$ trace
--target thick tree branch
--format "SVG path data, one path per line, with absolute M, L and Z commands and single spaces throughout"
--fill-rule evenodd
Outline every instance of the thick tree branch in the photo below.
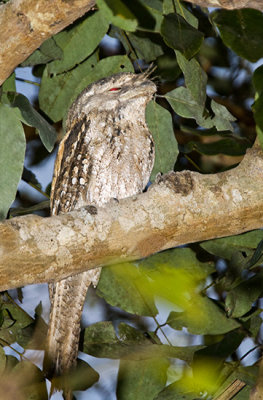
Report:
M 48 218 L 31 215 L 11 219 L 0 224 L 0 276 L 1 274 L 0 291 L 28 284 L 57 280 L 97 266 L 141 258 L 162 250 L 188 243 L 237 234 L 263 227 L 263 153 L 257 145 L 249 151 L 239 166 L 234 169 L 219 174 L 207 175 L 187 171 L 167 174 L 158 183 L 151 186 L 148 192 L 116 202 L 112 201 L 103 208 L 88 207 L 84 209 Z
M 69 1 L 59 0 L 11 0 L 7 3 L 0 6 L 0 66 L 0 85 L 4 82 L 13 71 L 15 67 L 23 61 L 47 39 L 63 29 L 69 25 L 88 11 L 94 6 L 96 0 L 73 0 Z
M 263 1 L 261 0 L 192 0 L 191 2 L 194 4 L 205 7 L 218 7 L 227 9 L 231 10 L 234 9 L 249 8 L 253 8 L 258 10 L 263 11 Z

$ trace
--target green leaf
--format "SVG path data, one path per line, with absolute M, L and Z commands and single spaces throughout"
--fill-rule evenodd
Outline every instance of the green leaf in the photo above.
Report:
M 20 111 L 22 117 L 21 121 L 30 126 L 35 127 L 40 136 L 42 142 L 48 151 L 51 152 L 53 149 L 57 136 L 56 130 L 34 109 L 27 98 L 21 94 L 16 94 L 13 101 L 11 105 L 14 109 L 17 107 Z
M 185 118 L 191 118 L 195 119 L 197 123 L 201 126 L 205 128 L 213 128 L 213 122 L 207 111 L 204 111 L 203 104 L 200 103 L 193 98 L 191 93 L 189 89 L 181 86 L 181 87 L 175 89 L 168 93 L 164 96 L 169 102 L 176 113 L 181 116 Z M 204 117 L 204 112 L 206 114 Z
M 131 313 L 139 315 L 152 316 L 156 315 L 158 311 L 155 306 L 154 299 L 147 299 L 147 303 L 141 295 L 136 286 L 134 280 L 128 279 L 124 280 L 122 272 L 125 268 L 125 264 L 121 264 L 116 266 L 108 267 L 103 269 L 97 289 L 97 292 L 99 296 L 104 298 L 109 304 Z M 130 266 L 134 268 L 134 272 L 135 276 L 139 277 L 140 273 L 136 266 L 131 263 Z
M 32 400 L 47 400 L 48 398 L 46 384 L 44 374 L 39 368 L 35 366 L 32 362 L 24 360 L 18 363 L 17 363 L 13 370 L 14 375 L 15 379 L 14 390 L 17 390 L 17 393 L 21 394 L 23 399 Z
M 263 150 L 263 130 L 260 130 L 262 129 L 258 126 L 256 126 L 257 137 L 259 141 L 261 147 Z
M 206 95 L 207 75 L 201 67 L 197 60 L 193 58 L 189 62 L 179 51 L 175 51 L 176 55 L 178 64 L 184 75 L 185 80 L 185 84 L 192 96 L 192 97 L 200 106 L 205 107 Z
M 109 24 L 104 17 L 103 12 L 99 11 L 90 15 L 82 22 L 78 24 L 68 31 L 63 31 L 54 36 L 55 43 L 63 50 L 63 59 L 55 61 L 47 65 L 48 73 L 51 74 L 58 74 L 73 68 L 75 65 L 80 63 L 93 53 L 108 30 Z
M 239 156 L 245 154 L 248 147 L 251 147 L 251 145 L 247 139 L 240 138 L 234 137 L 228 137 L 228 138 L 209 143 L 196 142 L 190 141 L 186 145 L 182 147 L 184 153 L 189 153 L 193 151 L 197 151 L 202 154 L 209 155 L 226 154 L 224 155 Z
M 117 388 L 117 398 L 120 400 L 138 400 L 153 399 L 165 386 L 167 378 L 167 371 L 169 364 L 168 360 L 163 358 L 135 361 L 121 360 L 119 370 Z
M 1 87 L 1 88 L 4 93 L 9 91 L 14 92 L 15 92 L 16 88 L 15 79 L 15 73 L 12 73 L 4 82 Z
M 139 26 L 137 32 L 139 31 L 156 32 L 160 32 L 160 28 L 162 20 L 162 3 L 158 0 L 133 0 L 132 2 L 129 0 L 122 0 L 137 19 Z
M 6 365 L 6 356 L 4 351 L 1 345 L 0 350 L 0 375 L 2 376 L 3 373 L 5 369 Z
M 263 92 L 263 65 L 261 65 L 254 71 L 252 80 L 253 84 L 253 85 L 255 89 L 258 94 L 262 94 Z
M 0 144 L 1 142 L 0 151 L 0 185 L 1 189 L 0 204 L 0 220 L 6 217 L 9 208 L 11 204 L 15 199 L 18 184 L 22 175 L 24 160 L 26 144 L 23 128 L 21 122 L 17 119 L 15 111 L 9 107 L 2 104 L 0 104 Z
M 233 126 L 232 128 L 231 122 L 236 120 L 236 118 L 228 111 L 226 107 L 212 100 L 211 103 L 211 108 L 215 115 L 213 119 L 213 123 L 215 127 L 216 127 L 218 131 L 222 131 L 226 130 L 233 131 Z
M 171 312 L 168 318 L 166 323 L 174 329 L 180 330 L 184 327 L 187 327 L 188 331 L 193 334 L 210 335 L 217 335 L 226 333 L 235 329 L 241 325 L 233 319 L 227 317 L 223 311 L 210 299 L 206 297 L 200 295 L 195 297 L 193 306 L 196 311 L 194 319 L 193 315 L 185 312 Z
M 261 271 L 254 276 L 242 282 L 238 285 L 228 292 L 225 302 L 225 308 L 229 316 L 234 318 L 238 318 L 250 311 L 252 307 L 252 303 L 262 296 L 263 290 L 263 272 Z
M 263 127 L 263 118 L 262 114 L 263 104 L 263 83 L 262 85 L 263 79 L 263 66 L 261 66 L 255 70 L 253 76 L 253 84 L 256 92 L 254 105 L 253 103 L 252 108 L 252 109 L 254 113 L 254 117 L 257 125 L 259 125 L 255 128 L 257 129 L 257 133 L 262 149 L 263 147 L 263 133 L 262 135 Z
M 212 17 L 213 20 L 220 32 L 223 42 L 240 56 L 247 59 L 252 62 L 255 62 L 263 57 L 263 48 L 261 39 L 263 35 L 263 16 L 260 11 L 249 9 L 243 9 L 241 10 L 235 10 L 231 11 L 223 10 L 217 10 L 213 12 Z
M 163 44 L 161 40 L 159 35 L 155 33 L 147 33 L 147 35 L 143 32 L 136 32 L 136 34 L 131 33 L 127 32 L 126 34 L 129 39 L 129 41 L 133 48 L 135 49 L 137 58 L 144 60 L 148 62 L 152 61 L 164 53 Z
M 101 12 L 105 19 L 106 19 L 114 25 L 124 30 L 134 32 L 137 27 L 137 20 L 133 14 L 127 6 L 120 0 L 97 0 L 97 4 Z
M 179 152 L 177 142 L 173 130 L 171 114 L 167 110 L 160 106 L 155 102 L 151 101 L 147 106 L 146 111 L 146 118 L 147 124 L 152 135 L 154 139 L 155 145 L 155 161 L 150 180 L 154 180 L 156 174 L 160 172 L 165 173 L 173 169 L 175 163 Z
M 180 15 L 191 25 L 195 28 L 198 29 L 198 19 L 189 11 L 187 9 L 180 1 L 174 2 L 174 0 L 164 0 L 163 3 L 163 14 L 166 15 L 171 13 L 176 12 Z
M 198 87 L 192 86 L 191 89 L 187 87 L 187 88 L 181 86 L 168 93 L 164 96 L 169 102 L 176 113 L 181 116 L 185 118 L 194 118 L 199 125 L 204 128 L 209 129 L 215 126 L 217 130 L 229 130 L 233 131 L 233 128 L 229 121 L 233 121 L 235 119 L 233 117 L 224 106 L 222 106 L 212 101 L 211 106 L 215 114 L 213 118 L 209 116 L 208 112 L 204 107 L 202 95 L 199 100 L 194 98 L 193 93 L 196 97 L 198 92 Z
M 52 379 L 52 382 L 56 388 L 60 388 L 64 386 L 66 381 L 67 388 L 69 388 L 73 391 L 82 391 L 86 390 L 94 384 L 99 380 L 99 374 L 87 363 L 78 358 L 76 367 L 71 369 L 65 373 L 61 376 L 58 376 Z
M 40 64 L 45 64 L 49 62 L 57 59 L 61 59 L 63 57 L 63 53 L 61 49 L 56 43 L 53 37 L 47 40 L 34 52 L 20 65 L 22 67 L 39 65 Z
M 251 335 L 251 337 L 257 340 L 258 334 L 259 334 L 262 323 L 262 318 L 260 317 L 261 309 L 258 309 L 254 307 L 252 307 L 252 309 L 244 316 L 238 319 L 242 322 L 242 323 L 247 332 Z
M 164 266 L 172 266 L 177 269 L 188 273 L 194 275 L 198 283 L 205 280 L 209 275 L 215 271 L 214 263 L 205 263 L 198 260 L 194 251 L 189 248 L 177 248 L 161 252 L 151 256 L 139 262 L 139 267 L 151 278 L 153 271 L 160 270 L 158 271 L 162 272 Z
M 15 73 L 14 73 L 10 75 L 8 79 L 5 80 L 5 81 L 0 88 L 0 97 L 1 103 L 6 104 L 10 104 L 10 102 L 8 96 L 8 92 L 15 92 L 16 90 L 15 77 Z
M 24 347 L 32 337 L 33 329 L 29 329 L 31 325 L 34 321 L 27 313 L 12 300 L 4 300 L 0 299 L 0 306 L 4 316 L 4 322 L 0 328 L 0 338 L 1 338 L 10 344 L 16 342 Z
M 210 253 L 216 256 L 230 260 L 233 254 L 237 252 L 245 252 L 248 254 L 252 254 L 252 250 L 256 249 L 257 245 L 263 238 L 263 230 L 256 230 L 251 232 L 250 232 L 239 235 L 232 236 L 225 238 L 215 239 L 200 243 L 201 247 Z
M 166 44 L 173 49 L 178 50 L 188 59 L 194 56 L 199 50 L 203 40 L 204 36 L 203 34 L 192 26 L 182 17 L 178 14 L 174 13 L 170 13 L 172 14 L 165 15 L 161 27 L 161 33 Z
M 245 337 L 245 333 L 240 328 L 234 331 L 225 335 L 222 340 L 216 342 L 200 350 L 195 353 L 194 358 L 192 365 L 194 370 L 194 373 L 198 372 L 198 365 L 201 360 L 215 359 L 218 364 L 223 363 L 225 359 L 233 354 L 239 346 Z
M 187 388 L 182 385 L 180 381 L 173 383 L 164 388 L 154 399 L 155 400 L 199 400 L 199 393 L 193 392 Z
M 112 322 L 107 321 L 105 322 L 99 322 L 90 326 L 85 329 L 83 350 L 88 354 L 97 357 L 117 359 L 123 358 L 135 361 L 150 359 L 155 358 L 169 357 L 181 359 L 187 362 L 191 362 L 196 351 L 204 347 L 205 346 L 187 346 L 181 347 L 159 344 L 160 342 L 157 336 L 153 334 L 154 340 L 149 334 L 149 337 L 142 332 L 124 324 L 119 325 L 120 336 L 119 339 L 116 335 Z M 157 341 L 157 344 L 153 343 Z
M 22 177 L 23 180 L 28 183 L 31 184 L 40 189 L 42 189 L 42 187 L 40 183 L 37 179 L 35 174 L 30 170 L 28 168 L 24 167 Z
M 127 56 L 114 56 L 103 59 L 97 64 L 96 55 L 91 57 L 76 68 L 69 72 L 55 76 L 53 75 L 49 75 L 47 69 L 44 71 L 39 94 L 39 100 L 41 109 L 55 122 L 59 121 L 65 116 L 68 109 L 79 93 L 91 83 L 107 76 L 121 72 L 129 72 L 134 70 L 132 65 Z

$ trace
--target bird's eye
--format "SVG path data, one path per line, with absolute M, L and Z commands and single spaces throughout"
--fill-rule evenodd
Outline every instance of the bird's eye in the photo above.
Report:
M 108 91 L 119 91 L 121 89 L 117 87 L 116 88 L 112 88 Z

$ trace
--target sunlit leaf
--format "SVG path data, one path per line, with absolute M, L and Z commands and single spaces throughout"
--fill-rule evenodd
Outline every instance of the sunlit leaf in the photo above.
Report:
M 185 272 L 189 274 L 193 274 L 198 284 L 205 280 L 207 276 L 208 276 L 215 271 L 214 263 L 202 262 L 198 260 L 194 251 L 189 248 L 175 248 L 177 249 L 172 249 L 155 254 L 144 259 L 139 262 L 139 267 L 150 279 L 153 271 L 158 271 L 162 273 L 163 266 L 175 268 L 180 271 Z
M 125 264 L 116 265 L 116 266 L 108 267 L 103 269 L 97 289 L 98 295 L 102 297 L 110 304 L 120 308 L 128 312 L 140 315 L 151 316 L 156 315 L 158 311 L 155 306 L 153 296 L 150 300 L 149 296 L 146 301 L 138 290 L 135 283 L 136 279 L 135 276 L 139 276 L 140 273 L 134 265 L 134 280 L 128 279 L 124 280 L 121 271 L 125 270 Z
M 120 0 L 97 0 L 97 4 L 102 14 L 108 21 L 124 30 L 131 31 L 135 31 L 137 27 L 137 21 L 135 17 L 128 7 Z
M 11 108 L 2 104 L 0 104 L 0 166 L 1 173 L 0 176 L 0 185 L 1 189 L 0 200 L 0 220 L 6 217 L 8 210 L 15 199 L 18 184 L 22 175 L 26 143 L 23 128 L 21 122 L 17 119 L 15 111 Z

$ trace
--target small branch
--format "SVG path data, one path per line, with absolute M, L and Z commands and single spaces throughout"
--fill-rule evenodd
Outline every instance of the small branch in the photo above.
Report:
M 263 227 L 263 154 L 259 146 L 255 145 L 247 154 L 239 166 L 234 169 L 219 174 L 205 175 L 188 171 L 177 173 L 172 172 L 164 176 L 145 193 L 116 202 L 112 201 L 103 208 L 96 208 L 92 206 L 66 214 L 45 218 L 34 215 L 19 217 L 0 223 L 0 274 L 1 278 L 0 291 L 29 284 L 58 280 L 91 268 L 142 258 L 159 251 L 188 243 L 232 235 Z
M 246 383 L 238 379 L 237 379 L 229 385 L 224 391 L 222 394 L 215 398 L 215 400 L 229 400 L 233 399 L 236 395 L 238 393 L 242 390 L 245 385 L 246 387 Z

